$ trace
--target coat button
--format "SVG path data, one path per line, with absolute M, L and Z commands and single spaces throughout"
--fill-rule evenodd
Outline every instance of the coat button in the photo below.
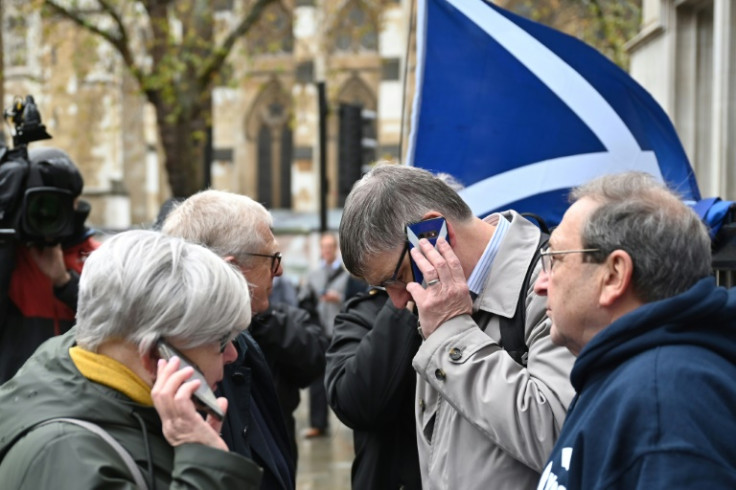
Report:
M 231 378 L 235 385 L 242 385 L 246 382 L 245 376 L 243 373 L 237 372 L 232 374 Z
M 248 431 L 248 427 L 246 427 L 244 428 L 242 433 L 244 438 L 247 436 Z
M 435 376 L 439 381 L 443 381 L 446 379 L 446 375 L 444 371 L 440 369 L 437 369 L 435 372 Z
M 462 357 L 462 350 L 461 350 L 457 348 L 451 348 L 449 352 L 449 356 L 451 360 L 456 361 L 460 360 Z

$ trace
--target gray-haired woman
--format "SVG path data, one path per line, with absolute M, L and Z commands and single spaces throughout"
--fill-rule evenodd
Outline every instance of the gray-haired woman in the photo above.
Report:
M 192 379 L 193 367 L 183 368 L 180 358 L 162 359 L 156 344 L 162 340 L 174 347 L 200 369 L 205 383 L 212 388 L 221 380 L 224 365 L 237 357 L 231 340 L 250 323 L 251 312 L 248 288 L 242 275 L 208 249 L 152 231 L 138 230 L 121 233 L 106 240 L 88 259 L 81 276 L 76 328 L 43 344 L 12 380 L 0 387 L 0 479 L 4 487 L 17 489 L 62 488 L 258 488 L 261 474 L 256 464 L 240 455 L 229 452 L 219 433 L 222 422 L 212 415 L 201 416 L 191 397 L 202 381 Z M 114 439 L 112 444 L 94 431 L 64 421 L 46 422 L 61 417 L 93 422 Z M 215 400 L 222 412 L 228 408 L 226 399 Z M 124 461 L 126 452 L 134 463 L 128 466 Z

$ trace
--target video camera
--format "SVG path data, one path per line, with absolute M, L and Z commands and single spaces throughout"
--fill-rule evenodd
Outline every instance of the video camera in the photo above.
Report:
M 59 150 L 55 150 L 54 157 L 62 155 L 68 162 L 62 162 L 61 169 L 55 168 L 50 158 L 43 160 L 30 156 L 27 147 L 29 142 L 53 138 L 47 132 L 33 97 L 29 95 L 24 99 L 16 97 L 12 106 L 4 111 L 4 118 L 14 125 L 13 144 L 12 150 L 0 142 L 0 240 L 6 243 L 9 239 L 40 246 L 55 245 L 74 233 L 74 200 L 81 191 L 82 185 L 81 176 L 66 155 Z

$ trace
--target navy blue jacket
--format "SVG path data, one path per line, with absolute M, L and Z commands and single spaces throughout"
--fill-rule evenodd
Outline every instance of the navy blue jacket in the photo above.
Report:
M 295 486 L 295 464 L 272 375 L 261 349 L 248 331 L 244 331 L 236 338 L 236 346 L 239 355 L 236 361 L 225 366 L 225 374 L 216 395 L 226 397 L 229 402 L 227 414 L 222 429 L 222 435 L 230 450 L 250 458 L 263 468 L 261 490 L 293 490 Z
M 318 320 L 312 320 L 309 313 L 305 310 L 282 303 L 271 302 L 269 309 L 265 312 L 253 316 L 248 332 L 255 339 L 263 354 L 273 376 L 274 383 L 295 461 L 297 460 L 296 424 L 294 413 L 300 402 L 300 389 L 308 387 L 313 381 L 323 375 L 325 367 L 325 353 L 329 340 Z
M 581 352 L 571 373 L 571 381 L 578 394 L 570 407 L 560 436 L 542 475 L 540 488 L 593 489 L 736 489 L 736 291 L 717 287 L 713 278 L 704 278 L 682 295 L 645 305 L 620 318 L 594 337 Z

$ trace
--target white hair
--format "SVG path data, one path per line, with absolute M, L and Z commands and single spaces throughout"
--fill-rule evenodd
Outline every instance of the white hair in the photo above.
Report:
M 222 257 L 233 256 L 242 265 L 248 264 L 254 259 L 246 253 L 260 252 L 264 249 L 266 237 L 264 230 L 272 228 L 272 217 L 263 205 L 246 196 L 229 192 L 213 190 L 206 190 L 195 194 L 176 206 L 169 214 L 163 223 L 162 230 L 165 234 L 181 237 L 189 241 L 203 245 Z
M 76 339 L 80 346 L 94 352 L 103 342 L 113 339 L 122 339 L 135 343 L 141 353 L 148 352 L 160 337 L 175 339 L 183 348 L 192 348 L 222 340 L 225 336 L 234 337 L 251 323 L 250 297 L 247 284 L 241 273 L 210 250 L 182 239 L 147 230 L 134 230 L 120 233 L 108 239 L 88 257 L 80 277 Z

